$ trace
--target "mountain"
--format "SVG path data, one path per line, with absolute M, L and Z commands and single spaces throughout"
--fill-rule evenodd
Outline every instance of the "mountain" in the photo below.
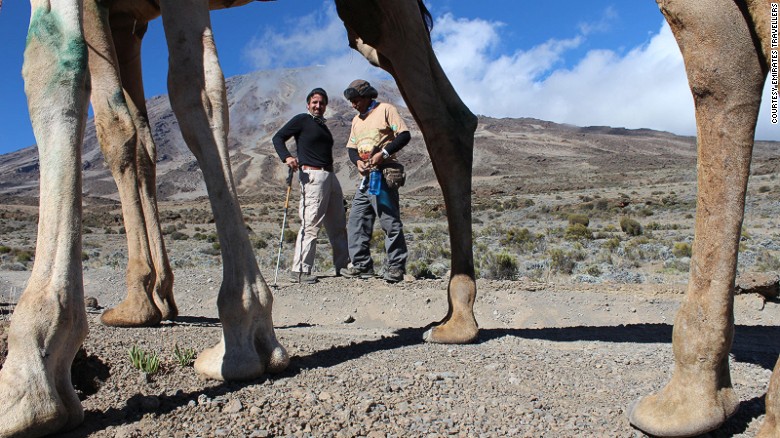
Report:
M 475 138 L 473 183 L 476 194 L 524 193 L 618 186 L 624 181 L 642 177 L 661 183 L 695 179 L 696 139 L 645 129 L 634 130 L 608 127 L 579 127 L 526 118 L 502 119 L 481 116 Z M 226 79 L 230 114 L 230 131 L 228 140 L 234 179 L 240 196 L 251 197 L 282 189 L 287 170 L 277 158 L 270 138 L 291 116 L 305 111 L 305 95 L 316 86 L 325 86 L 330 93 L 330 103 L 325 117 L 337 143 L 334 152 L 338 177 L 347 193 L 354 192 L 357 175 L 347 158 L 345 145 L 354 111 L 341 94 L 344 84 L 318 84 L 319 67 L 255 72 Z M 151 126 L 158 150 L 157 170 L 158 193 L 160 200 L 186 200 L 206 196 L 205 185 L 196 161 L 185 145 L 166 96 L 155 96 L 147 101 Z M 407 166 L 408 182 L 404 190 L 409 195 L 424 195 L 440 193 L 421 135 L 392 81 L 372 81 L 379 91 L 381 100 L 396 103 L 412 132 L 412 141 L 400 154 L 400 160 Z M 37 150 L 32 147 L 0 156 L 0 198 L 37 198 L 39 172 Z M 87 199 L 118 199 L 117 189 L 98 147 L 94 123 L 89 119 L 83 146 L 84 194 Z M 753 172 L 764 173 L 777 171 L 780 159 L 776 142 L 756 142 Z M 294 151 L 294 141 L 287 144 Z

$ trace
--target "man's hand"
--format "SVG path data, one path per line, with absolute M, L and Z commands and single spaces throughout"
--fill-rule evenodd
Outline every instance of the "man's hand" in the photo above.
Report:
M 380 151 L 374 154 L 371 158 L 371 165 L 375 167 L 382 163 L 384 160 L 384 156 L 382 151 L 380 149 Z
M 299 166 L 298 164 L 298 160 L 294 157 L 290 156 L 285 160 L 285 164 L 289 167 L 294 171 L 297 171 Z
M 370 171 L 371 167 L 371 165 L 365 161 L 359 159 L 356 163 L 357 171 L 358 169 L 359 174 L 363 176 L 367 175 Z

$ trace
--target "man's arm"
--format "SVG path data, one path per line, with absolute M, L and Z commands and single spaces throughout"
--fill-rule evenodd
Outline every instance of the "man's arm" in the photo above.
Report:
M 405 131 L 397 134 L 397 135 L 389 145 L 385 146 L 384 150 L 386 151 L 388 156 L 393 154 L 399 151 L 410 142 L 411 136 L 409 131 Z
M 288 140 L 300 132 L 300 127 L 298 121 L 298 117 L 295 117 L 287 122 L 272 138 L 272 142 L 277 154 L 281 160 L 283 162 L 287 163 L 287 159 L 293 157 L 286 145 L 286 141 Z

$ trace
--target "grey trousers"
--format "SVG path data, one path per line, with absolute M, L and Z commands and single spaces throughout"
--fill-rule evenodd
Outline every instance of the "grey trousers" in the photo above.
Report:
M 382 192 L 378 195 L 374 196 L 367 193 L 367 189 L 357 190 L 351 206 L 347 226 L 350 259 L 354 267 L 363 270 L 373 268 L 373 261 L 370 254 L 370 245 L 375 219 L 379 218 L 380 225 L 385 234 L 385 248 L 387 253 L 386 266 L 393 269 L 399 269 L 404 273 L 408 254 L 400 215 L 399 196 L 398 191 L 389 189 L 382 178 Z
M 292 271 L 297 272 L 311 273 L 315 258 L 317 235 L 321 226 L 324 226 L 333 250 L 333 263 L 337 273 L 342 268 L 347 267 L 349 261 L 348 256 L 343 194 L 338 179 L 334 173 L 323 170 L 300 170 L 300 176 L 301 198 L 299 206 L 299 213 L 302 225 L 297 236 Z

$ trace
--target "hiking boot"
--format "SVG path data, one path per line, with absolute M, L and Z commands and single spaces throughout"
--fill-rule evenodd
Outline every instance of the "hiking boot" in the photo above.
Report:
M 309 284 L 313 284 L 318 282 L 317 277 L 306 273 L 298 272 L 291 272 L 291 283 Z
M 392 283 L 397 283 L 403 281 L 404 277 L 404 271 L 400 269 L 396 268 L 388 268 L 384 270 L 382 277 L 386 282 Z
M 355 278 L 360 277 L 358 278 L 365 279 L 372 278 L 375 276 L 373 268 L 362 269 L 355 267 L 348 267 L 340 270 L 340 275 L 347 278 Z

